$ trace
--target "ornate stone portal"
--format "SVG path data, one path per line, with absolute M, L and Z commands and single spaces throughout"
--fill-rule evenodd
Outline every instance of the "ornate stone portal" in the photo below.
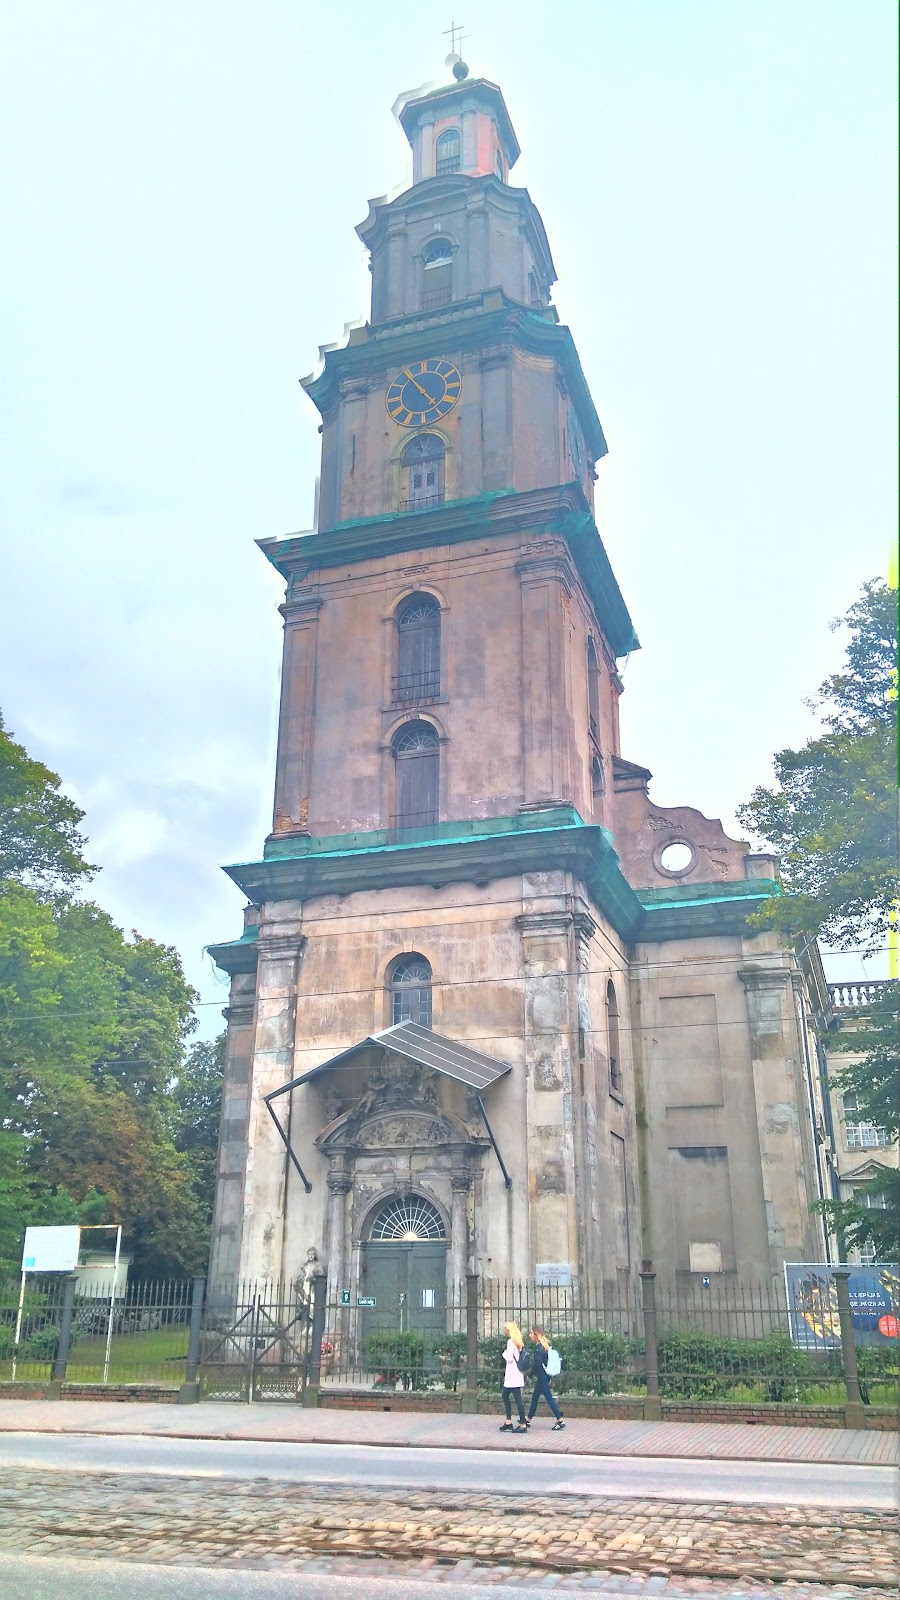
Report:
M 474 1220 L 474 1183 L 481 1156 L 491 1146 L 475 1128 L 473 1120 L 441 1105 L 437 1075 L 385 1049 L 358 1094 L 324 1128 L 314 1143 L 327 1159 L 326 1251 L 331 1282 L 338 1287 L 358 1281 L 360 1252 L 364 1249 L 374 1217 L 392 1196 L 421 1195 L 436 1208 L 443 1219 L 448 1242 L 447 1279 L 448 1296 L 461 1284 L 470 1265 Z M 329 1112 L 342 1104 L 339 1088 L 332 1082 L 325 1096 Z M 470 1110 L 460 1090 L 464 1110 Z

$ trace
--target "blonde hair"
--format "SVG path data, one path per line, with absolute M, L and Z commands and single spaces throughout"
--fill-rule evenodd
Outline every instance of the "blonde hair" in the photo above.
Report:
M 504 1326 L 507 1334 L 520 1349 L 524 1348 L 524 1340 L 518 1325 L 513 1321 L 507 1321 Z
M 530 1333 L 532 1337 L 536 1338 L 546 1351 L 550 1349 L 550 1341 L 542 1329 L 536 1326 L 532 1326 Z

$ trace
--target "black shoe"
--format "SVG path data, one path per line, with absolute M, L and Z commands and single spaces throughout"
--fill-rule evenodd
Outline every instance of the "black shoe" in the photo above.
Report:
M 516 1433 L 527 1433 L 528 1429 L 527 1423 L 520 1423 L 512 1430 Z
M 500 1427 L 499 1431 L 503 1432 L 506 1431 L 513 1431 L 513 1425 L 511 1421 L 507 1421 Z
M 561 1418 L 554 1422 L 552 1431 L 556 1431 L 564 1429 L 566 1425 L 564 1420 Z

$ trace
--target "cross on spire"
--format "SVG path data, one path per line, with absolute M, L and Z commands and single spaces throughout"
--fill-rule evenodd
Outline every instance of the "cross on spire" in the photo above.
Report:
M 471 36 L 463 34 L 463 24 L 456 24 L 453 22 L 448 30 L 444 30 L 444 36 L 451 36 L 451 52 L 454 56 L 459 54 L 459 47 L 464 39 Z M 457 41 L 457 34 L 460 36 Z

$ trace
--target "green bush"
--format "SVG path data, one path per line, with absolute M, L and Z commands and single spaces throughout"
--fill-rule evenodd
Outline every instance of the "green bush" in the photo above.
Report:
M 780 1331 L 758 1340 L 725 1339 L 694 1331 L 667 1330 L 658 1340 L 660 1391 L 665 1398 L 709 1400 L 725 1398 L 734 1387 L 762 1386 L 765 1400 L 775 1402 L 794 1398 L 796 1385 L 813 1377 L 819 1372 L 806 1353 L 793 1345 L 788 1334 Z
M 0 1323 L 0 1360 L 5 1360 L 10 1358 L 12 1354 L 14 1343 L 14 1328 L 4 1323 Z
M 379 1374 L 385 1384 L 394 1384 L 401 1379 L 405 1389 L 420 1389 L 425 1387 L 425 1335 L 417 1331 L 398 1332 L 378 1328 L 369 1333 L 367 1340 L 368 1367 Z
M 59 1343 L 60 1330 L 57 1324 L 47 1324 L 32 1334 L 22 1350 L 22 1354 L 25 1359 L 39 1363 L 53 1361 L 56 1355 Z
M 465 1370 L 466 1356 L 466 1335 L 463 1331 L 436 1336 L 430 1340 L 428 1346 L 429 1366 L 434 1381 L 441 1382 L 455 1391 Z
M 879 1391 L 886 1385 L 896 1385 L 898 1378 L 898 1351 L 896 1347 L 877 1345 L 857 1346 L 857 1367 L 860 1384 L 860 1393 L 864 1404 L 879 1404 Z
M 631 1371 L 634 1343 L 622 1336 L 597 1330 L 590 1332 L 560 1336 L 552 1342 L 562 1358 L 563 1366 L 561 1374 L 552 1382 L 557 1393 L 603 1394 L 610 1390 L 609 1378 L 614 1374 L 618 1376 L 612 1387 L 617 1388 L 622 1380 L 619 1376 Z

